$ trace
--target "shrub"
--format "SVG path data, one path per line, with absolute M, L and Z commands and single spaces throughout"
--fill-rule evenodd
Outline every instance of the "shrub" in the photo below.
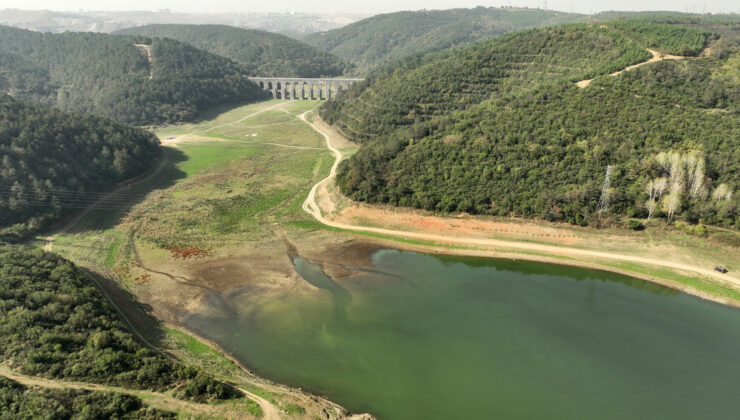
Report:
M 627 222 L 627 226 L 631 229 L 637 231 L 643 230 L 646 228 L 645 227 L 641 221 L 634 219 L 628 219 Z

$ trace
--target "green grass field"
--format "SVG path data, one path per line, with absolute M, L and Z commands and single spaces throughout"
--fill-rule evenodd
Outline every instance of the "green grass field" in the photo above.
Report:
M 166 245 L 216 247 L 258 239 L 269 232 L 273 223 L 283 224 L 310 219 L 301 211 L 301 205 L 313 183 L 326 175 L 332 162 L 331 155 L 323 146 L 323 138 L 296 117 L 317 107 L 317 102 L 301 101 L 291 102 L 267 101 L 228 110 L 197 123 L 163 127 L 156 131 L 160 138 L 177 137 L 179 143 L 163 147 L 168 160 L 166 167 L 155 177 L 124 191 L 114 202 L 120 204 L 125 198 L 133 198 L 118 209 L 107 208 L 93 210 L 54 242 L 54 250 L 91 267 L 111 269 L 124 255 L 127 248 L 124 243 L 134 231 L 138 239 L 162 247 Z

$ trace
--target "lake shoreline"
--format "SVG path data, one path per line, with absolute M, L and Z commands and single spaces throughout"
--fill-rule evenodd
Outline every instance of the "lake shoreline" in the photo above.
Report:
M 495 267 L 497 271 L 486 274 L 477 271 L 478 281 L 474 284 L 457 284 L 462 278 L 453 277 L 448 279 L 455 279 L 459 281 L 447 282 L 458 290 L 469 289 L 465 294 L 474 296 L 479 292 L 472 292 L 471 290 L 477 290 L 479 286 L 486 288 L 492 287 L 492 290 L 498 290 L 491 297 L 491 308 L 496 312 L 502 309 L 505 310 L 518 307 L 521 303 L 533 303 L 537 301 L 538 296 L 552 296 L 548 302 L 552 302 L 562 301 L 556 305 L 561 305 L 565 308 L 580 308 L 585 309 L 590 306 L 581 306 L 585 303 L 589 302 L 591 295 L 586 293 L 586 289 L 593 287 L 599 290 L 604 288 L 605 283 L 598 280 L 605 279 L 612 279 L 624 284 L 625 287 L 634 291 L 618 292 L 616 296 L 620 296 L 624 293 L 625 296 L 635 296 L 634 288 L 649 292 L 654 295 L 658 295 L 655 299 L 663 299 L 662 295 L 666 297 L 674 297 L 670 299 L 675 302 L 691 302 L 687 308 L 695 307 L 702 307 L 698 300 L 692 300 L 688 294 L 676 287 L 670 287 L 661 292 L 661 288 L 667 286 L 648 278 L 650 276 L 637 276 L 632 274 L 626 270 L 605 269 L 597 264 L 585 264 L 582 262 L 576 262 L 576 264 L 569 264 L 553 259 L 540 258 L 537 256 L 530 256 L 530 258 L 523 258 L 519 255 L 514 255 L 502 253 L 492 254 L 494 253 L 477 250 L 441 250 L 429 247 L 413 246 L 398 246 L 392 243 L 382 243 L 385 241 L 360 241 L 350 240 L 344 243 L 351 250 L 349 253 L 354 254 L 354 258 L 348 258 L 348 254 L 340 258 L 343 264 L 351 268 L 341 268 L 336 265 L 337 258 L 335 254 L 329 261 L 324 261 L 324 265 L 319 261 L 321 258 L 321 251 L 326 251 L 317 247 L 306 253 L 302 253 L 300 245 L 296 246 L 295 250 L 301 258 L 321 266 L 322 271 L 327 275 L 331 275 L 332 279 L 354 294 L 359 293 L 355 298 L 358 298 L 357 303 L 362 306 L 354 306 L 353 315 L 351 319 L 353 319 L 353 325 L 361 320 L 355 316 L 361 316 L 369 310 L 373 312 L 373 306 L 363 306 L 372 302 L 378 303 L 377 299 L 369 301 L 365 300 L 370 295 L 364 295 L 365 291 L 372 291 L 372 294 L 380 293 L 384 296 L 389 296 L 400 292 L 399 302 L 407 302 L 413 305 L 418 304 L 417 299 L 417 293 L 427 293 L 418 288 L 428 284 L 433 288 L 439 286 L 439 278 L 436 279 L 432 277 L 427 278 L 421 273 L 435 273 L 433 275 L 437 275 L 436 273 L 441 273 L 439 269 L 434 266 L 422 265 L 416 267 L 425 267 L 422 272 L 418 272 L 414 271 L 410 272 L 406 271 L 404 263 L 398 261 L 406 261 L 409 257 L 412 261 L 431 261 L 428 264 L 436 264 L 430 260 L 424 260 L 423 254 L 429 257 L 435 258 L 435 255 L 441 256 L 472 257 L 473 259 L 469 261 L 464 259 L 459 260 L 454 258 L 447 259 L 443 258 L 436 261 L 440 261 L 445 270 L 449 267 L 452 270 L 462 270 L 469 273 L 470 267 L 487 267 L 485 266 Z M 301 315 L 301 323 L 305 323 L 311 316 L 310 312 L 306 313 L 298 307 L 292 307 L 297 302 L 301 300 L 296 301 L 290 300 L 284 301 L 284 299 L 289 299 L 289 294 L 294 292 L 301 296 L 305 297 L 311 295 L 305 295 L 299 290 L 295 290 L 282 297 L 282 294 L 278 295 L 266 296 L 257 300 L 257 307 L 251 303 L 247 302 L 244 303 L 255 310 L 254 314 L 263 314 L 254 319 L 263 319 L 267 324 L 262 324 L 264 328 L 258 327 L 253 330 L 250 326 L 252 321 L 248 321 L 251 317 L 244 319 L 245 324 L 239 324 L 239 331 L 251 331 L 251 333 L 243 338 L 230 338 L 223 344 L 227 348 L 231 348 L 237 352 L 234 354 L 241 354 L 243 360 L 244 356 L 251 355 L 246 360 L 250 360 L 252 365 L 259 366 L 256 370 L 260 376 L 268 378 L 275 378 L 279 382 L 286 383 L 301 384 L 302 389 L 310 390 L 313 389 L 323 389 L 326 387 L 319 382 L 318 384 L 311 381 L 307 383 L 302 382 L 308 373 L 303 371 L 301 375 L 295 376 L 293 381 L 285 379 L 290 377 L 290 371 L 284 371 L 290 367 L 283 368 L 282 374 L 280 370 L 275 371 L 274 360 L 265 363 L 265 349 L 269 349 L 274 344 L 269 344 L 272 340 L 265 341 L 265 329 L 274 331 L 270 334 L 275 335 L 288 334 L 290 337 L 293 333 L 287 331 L 279 332 L 272 327 L 269 320 L 271 316 L 282 316 L 280 311 L 286 311 L 287 320 L 293 319 L 294 315 L 289 315 L 294 312 L 305 315 Z M 567 267 L 574 266 L 580 268 L 584 268 L 588 270 L 596 270 L 596 273 L 578 273 L 573 279 L 578 282 L 563 284 L 561 288 L 558 282 L 550 282 L 547 277 L 542 278 L 542 275 L 547 276 L 569 276 L 565 274 L 568 270 L 555 269 L 551 272 L 545 268 L 545 271 L 540 267 L 533 266 L 531 267 L 526 264 L 521 265 L 505 263 L 503 264 L 493 262 L 490 265 L 483 260 L 480 266 L 476 263 L 477 258 L 484 259 L 507 261 L 515 261 L 519 260 L 543 262 L 543 263 L 560 267 Z M 373 411 L 366 408 L 363 401 L 369 403 L 375 400 L 367 399 L 368 395 L 355 394 L 348 399 L 347 391 L 343 391 L 336 394 L 330 393 L 332 397 L 327 397 L 327 399 L 333 399 L 338 401 L 342 401 L 342 404 L 347 407 L 365 407 L 362 411 Z M 655 321 L 655 317 L 661 317 L 662 310 L 652 311 L 650 306 L 638 304 L 642 311 L 646 311 L 649 316 L 645 321 L 649 323 L 639 328 L 649 329 L 656 327 L 651 324 Z M 405 277 L 406 279 L 410 279 L 414 290 L 409 293 L 409 289 L 400 282 L 400 283 L 389 277 L 386 279 L 382 274 L 400 274 L 404 273 L 409 274 L 413 272 L 418 274 Z M 396 334 L 411 334 L 411 337 L 417 337 L 418 332 L 412 332 L 415 330 L 405 330 L 409 326 L 417 325 L 413 320 L 407 326 L 403 320 L 407 318 L 399 318 L 400 324 L 400 329 L 393 328 L 387 333 Z M 529 307 L 529 304 L 526 304 L 516 309 L 514 313 L 518 313 L 518 311 L 526 311 L 535 310 L 534 314 L 537 314 L 534 319 L 536 323 L 542 313 L 548 313 L 548 306 L 540 307 L 536 305 Z M 609 286 L 610 282 L 606 282 L 608 287 L 604 290 L 608 292 L 604 294 L 597 292 L 596 297 L 601 300 L 605 299 L 611 302 L 611 294 L 607 291 L 624 290 L 621 286 L 614 290 L 615 285 Z M 366 265 L 370 257 L 379 251 L 390 250 L 390 254 L 383 253 L 372 259 L 379 265 L 372 267 L 374 272 L 365 271 L 365 268 L 371 268 Z M 625 306 L 624 302 L 619 303 L 619 307 L 627 308 L 636 303 L 644 303 L 645 297 L 640 297 L 638 293 L 638 300 L 633 301 Z M 388 407 L 379 403 L 377 414 L 389 416 L 387 411 Z M 442 319 L 446 319 L 447 315 L 440 315 L 449 313 L 443 310 L 441 312 L 433 316 L 435 323 Z M 528 272 L 537 275 L 533 279 L 533 283 L 524 278 L 518 277 L 522 275 L 527 275 Z M 208 324 L 200 324 L 199 326 L 193 325 L 194 329 L 202 331 L 209 331 L 202 328 L 208 328 Z M 272 299 L 277 299 L 283 302 L 276 307 L 272 306 L 268 301 Z M 342 353 L 346 357 L 359 357 L 361 361 L 366 356 L 367 351 L 362 351 L 359 356 L 352 356 Z M 325 359 L 310 370 L 322 370 L 323 363 L 328 363 Z M 326 304 L 325 298 L 333 299 L 330 296 L 324 293 L 323 288 L 319 288 L 323 290 L 318 296 L 323 295 L 322 301 Z M 339 334 L 342 330 L 336 330 L 332 328 L 330 322 L 328 331 L 332 334 Z M 579 336 L 575 330 L 568 334 L 575 334 L 574 338 L 578 336 L 576 343 L 580 342 L 585 336 Z M 401 314 L 408 312 L 410 310 L 412 313 L 423 314 L 427 311 L 417 312 L 413 309 L 401 310 Z M 365 275 L 376 276 L 381 276 L 381 280 L 375 281 L 372 277 L 366 278 L 369 283 L 365 281 Z M 292 342 L 296 341 L 300 342 L 304 339 L 299 336 L 288 339 Z M 407 402 L 413 407 L 417 407 L 418 402 L 412 399 Z M 291 328 L 299 328 L 298 324 L 291 327 L 286 324 L 279 323 L 274 326 L 280 325 Z M 353 345 L 349 345 L 349 347 L 345 347 L 345 352 L 357 346 L 356 341 Z M 362 270 L 351 270 L 356 265 L 363 265 Z M 680 311 L 674 304 L 669 303 L 667 307 Z M 405 252 L 420 254 L 416 256 L 411 255 L 407 256 L 401 255 Z M 550 325 L 549 318 L 546 317 L 541 319 L 547 323 L 543 325 Z M 357 324 L 361 329 L 368 328 L 367 324 Z M 241 342 L 246 339 L 245 343 L 246 347 L 234 347 L 236 345 L 241 346 Z M 600 348 L 599 340 L 594 342 L 595 348 Z M 626 282 L 619 280 L 622 275 L 628 278 Z M 383 326 L 396 324 L 387 324 L 387 320 L 379 323 Z M 484 299 L 484 303 L 489 301 L 485 294 L 480 297 Z M 441 304 L 447 299 L 441 301 L 433 299 L 433 302 Z M 304 326 L 309 329 L 305 331 L 313 331 L 315 327 L 308 328 L 310 324 Z M 608 273 L 614 273 L 620 275 L 617 277 L 609 276 Z M 324 355 L 323 358 L 329 358 L 330 362 L 334 356 Z M 362 375 L 367 375 L 367 373 L 361 369 L 358 373 Z M 629 278 L 640 280 L 633 283 L 629 282 Z M 649 284 L 659 284 L 662 287 L 651 287 Z M 629 322 L 623 321 L 624 325 L 632 325 L 631 321 Z M 636 316 L 634 314 L 629 314 L 628 317 L 630 319 Z M 571 294 L 575 290 L 581 290 L 575 295 Z M 298 271 L 304 270 L 306 268 L 296 267 Z M 501 272 L 504 276 L 499 276 L 494 272 Z M 592 309 L 585 312 L 590 314 L 595 307 L 591 307 Z M 613 316 L 619 316 L 619 312 L 613 312 Z M 711 309 L 712 311 L 721 310 L 715 305 L 715 309 Z M 383 395 L 387 396 L 385 391 L 378 391 Z M 444 293 L 436 297 L 439 298 L 448 294 Z M 405 298 L 401 297 L 407 293 L 411 294 Z M 519 331 L 516 327 L 512 326 L 513 331 Z M 358 338 L 353 332 L 350 337 Z M 496 281 L 486 281 L 490 278 L 498 280 Z M 223 347 L 219 346 L 219 349 L 223 352 L 225 352 Z M 395 307 L 391 300 L 388 305 Z M 432 387 L 433 390 L 439 391 L 438 387 Z M 585 301 L 581 300 L 589 296 L 589 300 Z M 691 315 L 685 315 L 685 317 L 693 319 Z M 682 336 L 681 340 L 686 340 L 687 336 Z M 335 342 L 330 337 L 328 343 Z M 337 367 L 338 372 L 342 372 L 342 368 Z M 521 273 L 516 267 L 518 266 L 522 268 Z M 340 363 L 343 359 L 339 358 L 336 363 Z M 220 332 L 220 336 L 223 336 L 225 330 Z M 427 336 L 423 333 L 421 333 L 422 338 Z M 592 344 L 588 344 L 587 348 L 591 348 Z M 506 274 L 508 272 L 512 273 L 513 276 Z M 362 379 L 357 380 L 363 383 L 365 383 Z M 305 280 L 305 283 L 310 283 L 309 280 Z M 586 343 L 591 343 L 591 340 L 587 340 Z M 350 329 L 355 331 L 355 326 Z M 392 251 L 399 251 L 401 256 L 396 252 Z M 422 298 L 423 295 L 419 295 L 418 298 Z M 590 321 L 589 324 L 593 324 L 594 321 Z M 226 327 L 227 330 L 234 327 Z M 436 353 L 432 350 L 432 356 Z M 383 313 L 379 306 L 378 310 Z M 600 354 L 596 351 L 595 356 Z M 330 395 L 325 393 L 319 393 L 319 395 L 325 394 Z M 600 276 L 598 272 L 604 273 Z M 452 294 L 450 298 L 457 295 Z M 458 313 L 456 311 L 448 314 Z M 349 360 L 343 362 L 345 365 Z M 472 289 L 468 286 L 475 286 Z M 529 293 L 522 293 L 529 290 Z M 520 331 L 527 331 L 526 328 Z M 403 271 L 398 271 L 400 267 Z M 586 283 L 581 283 L 584 279 Z M 408 297 L 413 297 L 410 301 Z M 608 304 L 605 308 L 610 308 Z M 252 341 L 252 345 L 247 343 Z M 505 354 L 513 354 L 511 353 L 505 352 Z M 576 303 L 576 306 L 570 306 Z M 595 313 L 601 313 L 601 310 Z M 559 315 L 564 312 L 558 312 Z M 569 319 L 567 315 L 564 318 Z M 443 317 L 438 319 L 439 315 Z M 485 323 L 488 325 L 497 325 L 491 324 Z M 686 325 L 684 322 L 680 325 Z M 539 326 L 544 324 L 535 324 Z M 606 358 L 604 362 L 610 359 Z M 360 398 L 358 406 L 358 397 Z M 513 301 L 509 300 L 514 297 Z M 281 337 L 280 342 L 284 339 Z M 588 317 L 579 319 L 587 319 Z M 334 328 L 338 328 L 335 324 Z M 364 332 L 361 336 L 365 336 Z M 262 344 L 254 344 L 256 343 L 264 343 Z M 309 391 L 308 395 L 312 395 Z M 392 264 L 388 265 L 389 261 Z M 448 265 L 448 262 L 453 263 Z M 469 267 L 466 270 L 465 266 Z M 673 291 L 668 293 L 668 290 Z M 400 336 L 405 338 L 405 335 Z M 405 340 L 400 341 L 405 343 Z M 551 292 L 555 293 L 553 296 Z M 431 313 L 433 315 L 436 311 Z M 387 401 L 381 399 L 380 401 Z M 476 308 L 480 308 L 478 305 Z M 661 308 L 664 306 L 658 306 Z M 573 325 L 579 325 L 578 323 Z M 695 326 L 691 328 L 697 328 Z M 306 357 L 305 355 L 300 357 Z M 374 385 L 377 387 L 377 383 Z M 475 409 L 481 409 L 481 408 L 481 407 Z M 339 274 L 339 276 L 334 275 Z M 580 285 L 575 284 L 580 283 Z M 309 298 L 309 300 L 314 298 Z M 678 300 L 673 299 L 678 298 Z M 563 313 L 568 313 L 569 311 Z M 429 371 L 433 372 L 434 370 Z
M 393 246 L 388 246 L 389 249 L 396 249 L 404 251 L 411 251 L 429 254 L 468 257 L 473 257 L 514 260 L 521 260 L 573 267 L 599 270 L 623 275 L 643 280 L 663 286 L 709 301 L 731 307 L 740 309 L 740 301 L 702 291 L 678 282 L 658 277 L 593 262 L 574 259 L 564 259 L 551 256 L 523 254 L 512 252 L 503 252 L 487 250 L 459 249 L 438 247 L 425 245 L 398 243 L 391 240 L 387 240 Z

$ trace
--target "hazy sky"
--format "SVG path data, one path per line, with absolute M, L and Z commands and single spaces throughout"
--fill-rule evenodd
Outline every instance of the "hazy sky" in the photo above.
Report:
M 377 13 L 404 10 L 433 9 L 441 9 L 457 7 L 494 6 L 509 5 L 523 7 L 544 7 L 545 0 L 379 0 L 363 1 L 331 0 L 269 0 L 263 1 L 245 0 L 118 0 L 0 0 L 0 8 L 67 10 L 155 10 L 168 8 L 173 11 L 194 12 L 338 12 Z M 670 10 L 696 12 L 740 12 L 740 1 L 735 0 L 546 0 L 547 9 L 588 13 L 606 10 Z

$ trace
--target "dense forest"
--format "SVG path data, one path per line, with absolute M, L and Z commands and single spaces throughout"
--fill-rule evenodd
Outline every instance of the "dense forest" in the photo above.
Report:
M 321 49 L 332 53 L 357 65 L 357 73 L 362 74 L 379 65 L 411 56 L 421 55 L 448 48 L 534 27 L 542 27 L 585 20 L 587 16 L 583 15 L 536 9 L 496 8 L 479 7 L 472 9 L 462 9 L 407 11 L 377 15 L 334 30 L 312 34 L 305 37 L 304 41 Z
M 0 26 L 0 90 L 18 98 L 31 100 L 56 107 L 64 111 L 85 112 L 136 125 L 191 120 L 202 110 L 218 105 L 261 99 L 266 95 L 254 84 L 245 79 L 246 71 L 241 64 L 177 41 L 86 33 L 48 34 Z M 138 47 L 133 44 L 150 45 L 152 56 L 151 64 L 145 47 Z
M 297 77 L 330 77 L 342 75 L 348 65 L 333 55 L 297 40 L 278 34 L 252 29 L 245 29 L 222 25 L 194 25 L 154 24 L 119 30 L 115 34 L 144 36 L 151 38 L 169 38 L 190 44 L 198 48 L 243 63 L 248 74 L 256 76 Z
M 173 395 L 179 398 L 201 402 L 234 398 L 241 395 L 229 385 L 217 381 L 197 369 L 185 366 L 164 355 L 151 350 L 138 342 L 119 320 L 114 309 L 90 283 L 86 273 L 70 262 L 52 253 L 13 246 L 0 246 L 0 334 L 3 338 L 3 344 L 0 348 L 0 360 L 23 374 L 115 385 L 129 388 L 162 391 L 173 390 Z
M 354 86 L 337 100 L 323 105 L 320 115 L 328 122 L 336 125 L 353 140 L 362 142 L 397 129 L 401 126 L 417 126 L 431 117 L 444 115 L 483 101 L 493 94 L 500 95 L 536 85 L 542 82 L 556 80 L 580 80 L 612 72 L 649 58 L 651 54 L 615 30 L 583 24 L 573 24 L 550 28 L 525 31 L 420 58 L 408 58 L 397 65 L 376 71 L 367 80 Z
M 25 231 L 41 228 L 71 211 L 78 210 L 95 200 L 96 192 L 108 188 L 115 183 L 136 176 L 154 165 L 160 155 L 157 138 L 149 132 L 96 117 L 80 114 L 68 114 L 52 108 L 13 99 L 4 94 L 0 94 L 0 233 L 3 227 L 5 236 L 22 236 Z
M 119 393 L 70 389 L 58 389 L 30 388 L 4 377 L 0 376 L 0 419 L 15 420 L 34 419 L 53 420 L 94 419 L 127 419 L 131 420 L 174 419 L 178 417 L 174 413 L 146 407 L 140 398 Z
M 645 21 L 618 21 L 609 23 L 609 25 L 624 33 L 628 37 L 649 48 L 654 48 L 662 53 L 684 56 L 697 56 L 704 48 L 710 33 L 706 31 L 692 29 L 684 26 L 661 24 Z
M 616 76 L 601 76 L 582 89 L 575 86 L 573 77 L 609 73 L 607 55 L 584 61 L 593 51 L 583 48 L 581 33 L 597 30 L 582 24 L 563 27 L 532 31 L 434 56 L 414 66 L 406 64 L 383 72 L 322 109 L 322 115 L 356 140 L 365 141 L 359 152 L 341 165 L 337 180 L 343 192 L 357 200 L 421 208 L 436 211 L 531 217 L 586 225 L 604 215 L 625 215 L 642 218 L 659 217 L 728 226 L 740 224 L 740 201 L 735 193 L 740 181 L 740 152 L 736 143 L 740 137 L 738 75 L 739 49 L 725 48 L 706 57 L 653 63 Z M 447 98 L 454 106 L 424 103 L 432 97 L 422 90 L 434 79 L 451 80 L 444 72 L 447 62 L 471 63 L 466 73 L 474 79 L 489 70 L 470 58 L 472 51 L 498 49 L 516 40 L 529 39 L 537 61 L 547 63 L 550 53 L 561 55 L 568 49 L 540 48 L 543 32 L 550 43 L 576 44 L 563 59 L 571 64 L 571 72 L 523 73 L 521 69 L 534 66 L 509 65 L 524 77 L 516 82 L 517 89 L 499 89 L 479 100 L 470 94 Z M 665 32 L 686 34 L 686 46 L 704 45 L 708 32 L 658 25 L 652 28 L 659 48 L 673 48 L 676 44 Z M 608 24 L 597 31 L 623 34 L 624 22 L 619 30 Z M 611 166 L 610 185 L 602 196 L 607 166 Z M 403 98 L 421 98 L 421 109 Z M 493 62 L 508 62 L 506 52 Z M 391 89 L 406 86 L 406 91 L 391 94 Z M 521 63 L 521 56 L 512 56 L 509 63 Z M 424 77 L 420 84 L 410 82 L 414 77 Z M 633 56 L 629 49 L 617 57 Z M 507 86 L 509 79 L 494 84 Z M 608 205 L 598 208 L 603 197 Z

